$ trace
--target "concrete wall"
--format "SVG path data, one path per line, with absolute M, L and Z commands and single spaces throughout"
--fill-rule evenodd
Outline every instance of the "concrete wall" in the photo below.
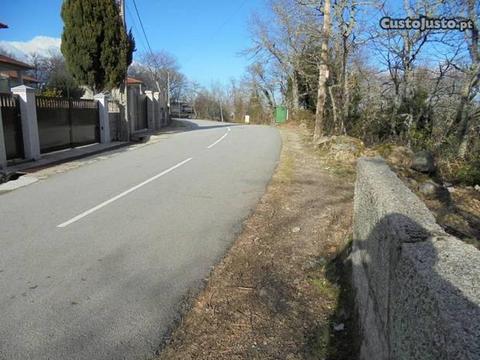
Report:
M 381 158 L 363 158 L 358 161 L 354 208 L 354 237 L 352 257 L 354 287 L 356 291 L 356 301 L 362 338 L 361 359 L 480 359 L 480 251 L 445 233 L 425 206 L 396 176 Z

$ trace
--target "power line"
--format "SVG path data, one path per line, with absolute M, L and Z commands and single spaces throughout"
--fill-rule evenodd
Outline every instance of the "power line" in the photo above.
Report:
M 145 50 L 147 50 L 147 45 L 146 47 L 144 39 L 140 36 L 141 34 L 137 26 L 137 23 L 135 19 L 135 16 L 132 14 L 128 5 L 128 3 L 125 3 L 127 12 L 131 19 L 132 20 L 132 24 L 136 34 L 139 35 L 139 40 L 141 41 L 142 47 Z
M 222 29 L 226 25 L 233 19 L 248 1 L 249 0 L 244 0 L 236 9 L 236 10 L 229 15 L 216 29 L 208 38 L 210 40 L 207 42 L 211 43 Z M 187 63 L 191 61 L 195 55 L 193 55 L 197 52 L 195 52 L 184 61 L 184 63 Z
M 132 0 L 134 5 L 135 10 L 140 23 L 141 28 L 150 52 L 153 58 L 153 52 L 150 45 L 148 38 L 146 34 L 145 28 L 144 28 L 142 20 L 139 13 L 137 5 L 135 0 Z
M 220 25 L 210 38 L 210 41 L 214 39 L 217 34 L 222 30 L 224 26 L 232 20 L 234 16 L 238 14 L 238 13 L 243 7 L 247 2 L 249 0 L 244 0 L 233 13 L 231 13 L 229 17 L 227 17 L 225 21 L 222 23 Z
M 152 60 L 155 64 L 157 68 L 161 68 L 157 60 L 157 58 L 154 54 L 150 45 L 145 29 L 143 25 L 143 22 L 140 16 L 137 5 L 135 0 L 132 0 L 134 5 L 135 10 L 144 36 L 150 52 Z M 170 99 L 169 101 L 170 95 L 170 75 L 168 69 L 167 71 L 167 106 L 169 109 Z M 159 91 L 161 91 L 157 80 L 155 80 L 156 83 Z
M 135 10 L 137 15 L 138 20 L 139 20 L 142 31 L 148 47 L 149 52 L 150 52 L 152 60 L 158 68 L 162 67 L 158 64 L 157 58 L 154 54 L 150 45 L 150 43 L 146 34 L 145 28 L 144 28 L 142 20 L 139 13 L 137 5 L 135 0 L 132 0 L 134 5 Z M 167 74 L 168 76 L 168 71 Z

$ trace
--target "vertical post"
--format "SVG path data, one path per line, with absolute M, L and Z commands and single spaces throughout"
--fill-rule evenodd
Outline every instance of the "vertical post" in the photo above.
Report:
M 129 141 L 130 141 L 130 137 L 132 132 L 132 121 L 130 115 L 129 99 L 128 88 L 128 75 L 125 80 L 124 95 L 124 114 L 126 126 L 126 139 L 123 139 Z
M 105 94 L 100 93 L 94 96 L 94 98 L 98 103 L 99 116 L 100 132 L 100 143 L 105 144 L 110 143 L 111 138 L 110 135 L 110 127 L 108 109 L 108 100 Z
M 129 119 L 128 123 L 129 123 L 130 134 L 134 134 L 136 131 L 137 124 L 138 120 L 138 115 L 139 111 L 138 106 L 139 96 L 138 89 L 135 87 L 130 87 L 128 90 L 128 113 Z
M 222 103 L 220 100 L 220 108 L 221 118 L 221 122 L 224 122 L 223 111 Z
M 38 160 L 41 158 L 40 151 L 40 144 L 38 128 L 36 106 L 35 93 L 35 89 L 24 85 L 20 85 L 11 89 L 12 93 L 18 95 L 20 100 L 20 105 L 24 150 L 25 158 L 31 160 Z
M 148 129 L 151 130 L 155 130 L 155 111 L 154 100 L 153 91 L 149 90 L 145 90 L 145 94 L 147 98 L 147 119 Z
M 5 138 L 3 128 L 2 114 L 1 109 L 1 105 L 0 108 L 0 169 L 5 169 L 7 166 L 7 156 L 6 151 Z
M 68 111 L 67 116 L 68 114 L 69 133 L 70 146 L 73 147 L 75 146 L 73 136 L 73 129 L 72 110 L 72 100 L 69 96 L 68 99 Z
M 124 104 L 124 115 L 126 135 L 126 139 L 122 139 L 129 142 L 133 127 L 131 123 L 131 118 L 129 112 L 129 101 L 128 96 L 129 98 L 128 89 L 128 68 L 127 66 L 124 82 L 124 100 L 123 98 Z M 119 0 L 119 9 L 120 15 L 122 20 L 125 33 L 128 34 L 126 25 L 125 6 L 125 0 Z
M 125 2 L 124 0 L 120 0 L 119 3 L 119 8 L 120 16 L 123 22 L 124 27 L 126 28 L 125 13 Z
M 159 96 L 159 100 L 161 115 L 161 127 L 162 127 L 166 126 L 167 112 L 166 98 L 166 94 L 165 89 L 163 89 Z
M 167 72 L 167 82 L 166 101 L 166 112 L 167 110 L 166 119 L 166 123 L 167 125 L 170 121 L 170 115 L 171 117 L 170 110 L 170 74 L 168 70 Z
M 162 126 L 162 118 L 161 107 L 160 94 L 158 91 L 153 93 L 154 103 L 155 121 L 155 125 L 156 129 L 160 129 Z

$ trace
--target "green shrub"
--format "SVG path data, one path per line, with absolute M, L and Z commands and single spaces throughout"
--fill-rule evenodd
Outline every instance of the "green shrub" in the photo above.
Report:
M 466 163 L 461 166 L 458 171 L 456 175 L 456 180 L 464 184 L 473 186 L 480 184 L 480 159 L 470 163 Z

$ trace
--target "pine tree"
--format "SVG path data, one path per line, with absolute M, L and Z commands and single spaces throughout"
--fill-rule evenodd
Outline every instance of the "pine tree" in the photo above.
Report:
M 69 70 L 78 83 L 91 87 L 94 92 L 112 89 L 121 85 L 126 75 L 128 66 L 132 61 L 132 55 L 135 50 L 135 43 L 131 31 L 127 34 L 124 29 L 117 4 L 114 0 L 67 0 L 63 2 L 61 14 L 64 24 L 62 39 L 61 50 L 65 58 Z

